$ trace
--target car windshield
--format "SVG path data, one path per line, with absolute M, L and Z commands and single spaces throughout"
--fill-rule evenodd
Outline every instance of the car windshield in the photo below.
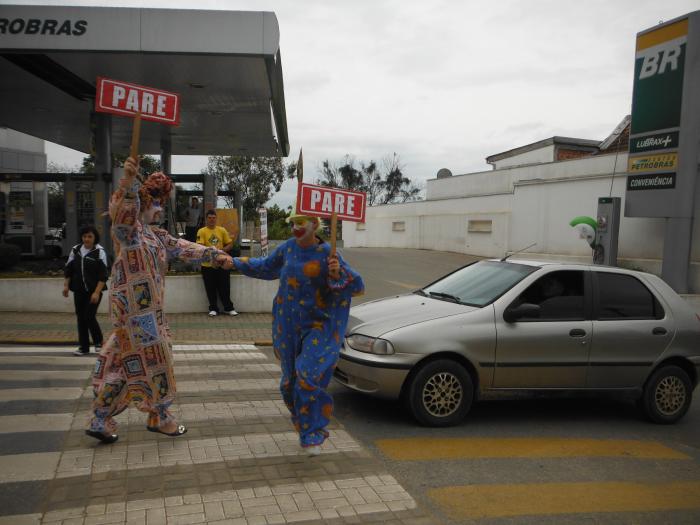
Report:
M 457 302 L 473 306 L 481 307 L 491 303 L 528 275 L 538 269 L 538 267 L 498 261 L 481 261 L 463 268 L 424 288 L 420 292 L 437 299 Z

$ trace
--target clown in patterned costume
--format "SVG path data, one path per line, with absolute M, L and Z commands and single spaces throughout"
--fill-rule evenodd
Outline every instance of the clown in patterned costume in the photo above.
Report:
M 330 256 L 330 246 L 316 237 L 315 232 L 319 225 L 319 219 L 293 214 L 288 220 L 292 222 L 294 237 L 279 245 L 268 257 L 251 259 L 244 257 L 234 258 L 234 266 L 245 275 L 267 280 L 280 279 L 279 289 L 273 303 L 273 345 L 281 361 L 282 375 L 280 385 L 282 396 L 291 413 L 292 422 L 299 433 L 301 446 L 311 455 L 319 454 L 321 445 L 328 436 L 327 428 L 333 409 L 333 400 L 326 390 L 339 356 L 340 347 L 348 320 L 351 296 L 363 294 L 364 286 L 361 276 L 337 255 Z
M 125 175 L 110 200 L 110 213 L 116 257 L 112 270 L 112 288 L 110 294 L 110 314 L 114 330 L 98 356 L 93 376 L 95 398 L 93 404 L 94 415 L 86 433 L 105 443 L 116 442 L 116 423 L 113 418 L 133 403 L 140 410 L 149 413 L 147 429 L 176 437 L 186 432 L 184 425 L 178 425 L 169 410 L 175 396 L 175 384 L 169 328 L 163 312 L 165 273 L 170 259 L 177 258 L 193 262 L 205 261 L 231 268 L 233 260 L 223 252 L 170 236 L 167 231 L 150 225 L 155 223 L 172 188 L 172 181 L 162 173 L 152 173 L 142 186 L 137 182 L 137 163 L 131 157 L 124 163 Z

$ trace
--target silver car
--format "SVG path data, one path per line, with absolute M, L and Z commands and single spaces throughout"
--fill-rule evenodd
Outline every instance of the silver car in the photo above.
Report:
M 418 423 L 433 426 L 454 425 L 463 419 L 479 396 L 487 392 L 527 390 L 627 391 L 635 395 L 643 412 L 655 423 L 675 423 L 687 412 L 700 374 L 700 317 L 660 278 L 646 273 L 610 267 L 511 260 L 488 260 L 470 264 L 413 293 L 372 301 L 352 308 L 346 335 L 334 377 L 350 389 L 386 398 L 403 398 Z

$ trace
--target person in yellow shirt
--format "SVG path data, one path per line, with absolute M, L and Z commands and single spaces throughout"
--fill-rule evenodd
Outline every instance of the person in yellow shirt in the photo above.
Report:
M 217 295 L 222 304 L 225 313 L 232 316 L 238 315 L 230 298 L 230 272 L 222 268 L 214 267 L 209 263 L 203 262 L 201 266 L 201 270 L 209 305 L 209 317 L 218 315 Z M 217 216 L 215 210 L 211 209 L 206 212 L 206 225 L 197 231 L 197 243 L 209 247 L 213 247 L 228 253 L 233 245 L 233 241 L 225 228 L 217 225 Z

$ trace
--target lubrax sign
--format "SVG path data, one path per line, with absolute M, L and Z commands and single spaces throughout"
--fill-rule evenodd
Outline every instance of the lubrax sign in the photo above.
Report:
M 17 35 L 21 34 L 28 35 L 54 35 L 81 36 L 85 34 L 88 28 L 88 20 L 60 20 L 48 18 L 44 19 L 30 18 L 16 18 L 12 19 L 4 18 L 0 18 L 0 34 L 5 35 Z

